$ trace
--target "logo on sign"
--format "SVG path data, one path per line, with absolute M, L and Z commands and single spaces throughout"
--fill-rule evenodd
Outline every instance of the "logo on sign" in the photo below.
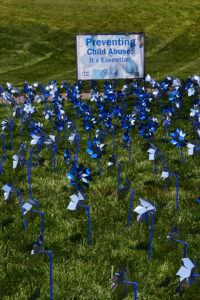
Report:
M 91 76 L 90 75 L 90 71 L 86 69 L 84 69 L 83 73 L 82 71 L 82 76 L 87 77 Z

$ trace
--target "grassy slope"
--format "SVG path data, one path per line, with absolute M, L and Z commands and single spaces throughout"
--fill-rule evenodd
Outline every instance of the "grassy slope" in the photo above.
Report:
M 1 46 L 0 57 L 0 83 L 11 82 L 19 87 L 25 81 L 33 82 L 37 80 L 44 83 L 52 79 L 59 81 L 66 80 L 71 82 L 75 81 L 75 34 L 81 32 L 85 33 L 96 32 L 125 32 L 144 31 L 146 35 L 146 72 L 158 79 L 162 79 L 164 75 L 172 74 L 184 78 L 191 74 L 198 73 L 200 68 L 199 47 L 200 28 L 199 23 L 199 1 L 192 0 L 172 1 L 163 0 L 162 2 L 153 0 L 140 1 L 125 0 L 127 1 L 115 0 L 106 1 L 102 0 L 78 1 L 60 0 L 56 1 L 38 0 L 33 1 L 1 0 L 0 5 L 0 42 Z

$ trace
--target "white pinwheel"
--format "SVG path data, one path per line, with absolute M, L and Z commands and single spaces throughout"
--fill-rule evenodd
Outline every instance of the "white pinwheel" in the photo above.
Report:
M 156 205 L 154 205 L 150 202 L 142 199 L 140 198 L 139 197 L 140 205 L 137 206 L 134 210 L 134 212 L 138 213 L 137 220 L 138 222 L 142 222 L 144 221 L 147 214 L 148 213 L 156 211 Z
M 79 203 L 79 202 L 84 200 L 84 197 L 83 196 L 79 191 L 77 195 L 75 194 L 71 195 L 70 198 L 71 200 L 67 208 L 67 209 L 72 210 L 76 210 Z
M 191 285 L 192 279 L 192 271 L 195 267 L 195 264 L 188 258 L 182 258 L 183 264 L 179 270 L 176 274 L 176 275 L 180 276 L 180 283 L 182 286 L 189 287 Z

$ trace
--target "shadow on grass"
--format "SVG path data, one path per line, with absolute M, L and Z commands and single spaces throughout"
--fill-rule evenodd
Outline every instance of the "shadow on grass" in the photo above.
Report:
M 28 299 L 28 300 L 32 300 L 39 299 L 40 295 L 40 290 L 38 287 L 33 293 Z

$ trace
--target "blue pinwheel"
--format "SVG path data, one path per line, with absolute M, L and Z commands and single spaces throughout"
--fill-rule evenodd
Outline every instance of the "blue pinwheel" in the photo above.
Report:
M 52 117 L 54 114 L 53 110 L 49 109 L 51 108 L 47 108 L 43 110 L 43 115 L 44 115 L 46 120 L 48 120 L 49 119 L 51 123 L 53 134 L 54 132 L 54 128 L 53 124 Z
M 42 241 L 43 239 L 43 225 L 44 213 L 40 211 L 37 210 L 39 206 L 39 204 L 37 200 L 32 197 L 29 197 L 27 202 L 21 207 L 22 211 L 22 217 L 23 215 L 25 229 L 27 230 L 28 225 L 33 217 L 37 214 L 40 214 L 41 216 L 41 236 L 40 234 Z
M 75 164 L 74 164 L 71 169 L 69 173 L 67 173 L 67 179 L 70 180 L 70 185 L 76 187 L 76 192 L 81 191 L 84 195 L 84 187 L 89 187 L 89 183 L 92 179 L 91 174 L 91 170 L 88 168 L 83 168 L 85 167 L 81 164 L 82 165 L 78 166 Z
M 200 277 L 200 274 L 196 274 L 198 271 L 197 265 L 189 258 L 182 258 L 183 265 L 176 274 L 176 275 L 180 276 L 180 280 L 179 289 L 178 291 L 180 296 L 180 292 L 181 286 L 182 286 L 189 288 L 193 281 L 194 281 L 196 285 L 196 277 Z
M 117 155 L 113 154 L 111 158 L 110 156 L 107 166 L 108 170 L 109 171 L 113 169 L 115 165 L 118 165 L 118 186 L 117 191 L 119 194 L 120 179 L 120 175 L 121 163 L 117 162 Z
M 37 242 L 34 243 L 33 248 L 31 251 L 31 259 L 34 260 L 35 263 L 40 263 L 41 257 L 41 256 L 43 253 L 47 253 L 49 256 L 49 261 L 50 279 L 50 299 L 53 300 L 53 288 L 52 271 L 52 251 L 48 251 L 42 250 L 43 244 L 43 240 L 40 235 L 38 238 L 37 236 Z
M 185 145 L 186 145 L 187 139 L 185 138 L 187 134 L 182 130 L 180 130 L 176 128 L 174 133 L 170 133 L 170 134 L 172 137 L 173 138 L 170 142 L 176 147 L 180 147 L 181 151 L 182 165 L 183 163 L 183 154 L 182 150 Z
M 53 155 L 53 161 L 54 165 L 53 169 L 55 173 L 55 154 L 58 150 L 58 147 L 60 140 L 59 136 L 49 135 L 45 141 L 44 142 L 45 146 L 46 144 L 46 149 L 50 151 L 51 151 L 51 162 L 52 160 L 52 153 Z
M 196 129 L 198 128 L 200 120 L 200 110 L 198 105 L 194 105 L 193 108 L 190 109 L 190 117 L 193 124 L 195 128 L 194 129 L 194 133 L 196 136 Z
M 187 257 L 186 256 L 187 244 L 187 242 L 184 242 L 177 239 L 178 237 L 179 239 L 180 234 L 178 232 L 176 227 L 172 227 L 170 232 L 167 236 L 165 243 L 165 244 L 169 250 L 170 246 L 172 249 L 174 246 L 175 242 L 180 243 L 184 245 L 184 251 L 183 258 Z
M 148 219 L 149 213 L 152 217 L 151 228 L 150 240 L 149 249 L 148 259 L 150 260 L 151 254 L 152 241 L 153 229 L 154 217 L 154 213 L 156 210 L 157 205 L 152 203 L 151 200 L 149 200 L 147 201 L 140 198 L 139 197 L 140 204 L 134 210 L 134 212 L 138 213 L 137 220 L 139 222 L 143 222 L 146 220 L 148 226 Z
M 86 150 L 87 153 L 89 153 L 91 158 L 97 158 L 98 160 L 99 171 L 99 175 L 101 176 L 100 161 L 102 154 L 103 152 L 104 154 L 104 151 L 106 144 L 104 144 L 100 142 L 95 138 L 97 137 L 94 137 L 93 141 L 88 141 L 88 144 L 89 148 L 87 149 Z
M 175 115 L 176 113 L 176 108 L 180 109 L 179 110 L 179 120 L 180 118 L 181 105 L 182 101 L 182 94 L 180 89 L 178 90 L 174 90 L 171 92 L 169 94 L 170 97 L 169 98 L 170 101 L 175 104 Z
M 176 208 L 178 212 L 178 198 L 179 200 L 178 191 L 178 177 L 180 177 L 176 174 L 173 174 L 170 169 L 166 166 L 164 166 L 163 169 L 161 176 L 163 179 L 164 181 L 167 177 L 168 179 L 168 181 L 171 176 L 177 177 L 176 178 Z M 165 184 L 164 186 L 164 191 L 165 189 Z M 169 185 L 169 181 L 168 182 Z
M 13 128 L 15 125 L 15 120 L 10 118 L 11 117 L 9 117 L 5 119 L 1 122 L 2 130 L 3 131 L 8 131 L 9 129 L 11 136 L 11 150 L 13 150 Z
M 79 149 L 80 141 L 80 137 L 79 133 L 75 128 L 73 131 L 72 129 L 69 136 L 69 140 L 70 144 L 74 144 L 75 146 L 77 161 L 78 159 Z
M 13 160 L 13 167 L 14 169 L 18 167 L 18 166 L 22 166 L 26 165 L 27 167 L 28 180 L 29 184 L 30 196 L 32 197 L 31 181 L 30 178 L 31 172 L 30 170 L 31 168 L 28 162 L 25 158 L 25 153 L 26 151 L 30 151 L 30 163 L 31 161 L 32 153 L 31 149 L 27 149 L 27 147 L 26 142 L 24 142 L 20 144 L 20 149 L 18 153 L 12 156 Z
M 89 241 L 89 245 L 91 245 L 91 235 L 90 218 L 90 212 L 89 205 L 85 205 L 84 203 L 84 199 L 85 200 L 83 196 L 79 191 L 77 195 L 75 194 L 71 195 L 70 198 L 71 200 L 67 208 L 69 210 L 73 211 L 77 209 L 80 209 L 81 207 L 85 208 L 85 211 L 88 215 L 88 227 Z
M 131 139 L 129 130 L 126 130 L 123 135 L 123 148 L 129 150 L 129 163 L 130 165 L 131 157 Z
M 134 296 L 135 300 L 137 300 L 137 282 L 127 281 L 126 282 L 125 278 L 127 274 L 126 268 L 125 270 L 120 264 L 119 266 L 119 271 L 117 272 L 115 272 L 114 277 L 112 273 L 111 275 L 112 287 L 112 292 L 114 292 L 119 285 L 123 284 L 124 286 L 124 297 L 126 297 L 126 283 L 134 285 Z M 113 271 L 112 272 L 113 274 Z
M 74 158 L 75 166 L 77 163 L 77 157 L 76 156 L 71 156 L 70 152 L 69 151 L 68 146 L 65 150 L 64 155 L 64 161 L 65 165 L 69 165 L 71 162 L 72 157 Z
M 172 113 L 169 111 L 164 111 L 163 109 L 164 115 L 164 117 L 162 117 L 163 121 L 163 125 L 165 126 L 165 145 L 166 143 L 167 133 L 167 129 L 169 125 L 169 131 L 170 129 L 170 125 Z
M 163 169 L 165 165 L 165 155 L 160 153 L 160 152 L 159 148 L 151 143 L 149 144 L 149 148 L 147 152 L 149 153 L 149 160 L 154 160 L 155 162 L 155 176 L 157 173 L 157 162 L 158 156 L 163 156 Z
M 188 155 L 193 155 L 195 153 L 196 156 L 197 154 L 200 150 L 200 148 L 199 143 L 195 142 L 192 142 L 187 144 L 188 151 Z

